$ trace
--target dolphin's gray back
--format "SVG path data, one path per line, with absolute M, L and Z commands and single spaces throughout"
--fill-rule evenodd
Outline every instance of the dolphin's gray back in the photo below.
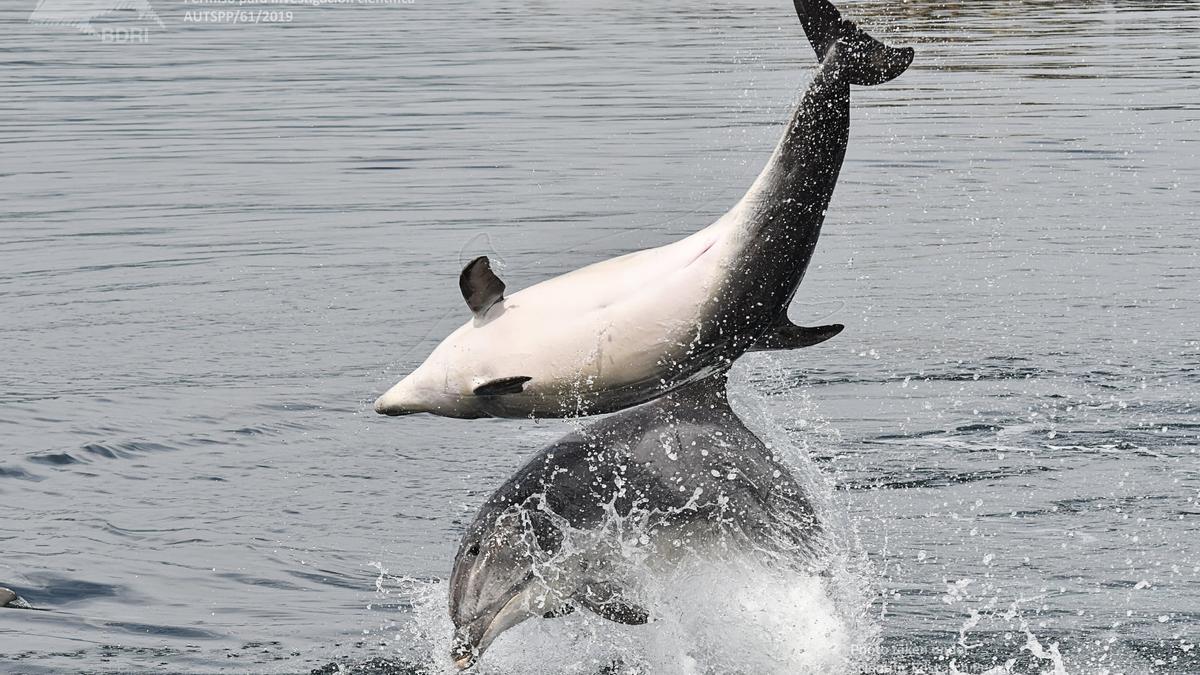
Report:
M 600 526 L 611 513 L 621 517 L 639 513 L 651 532 L 685 531 L 702 536 L 748 538 L 756 548 L 781 546 L 806 553 L 819 528 L 814 512 L 792 475 L 732 411 L 725 398 L 723 387 L 706 382 L 684 388 L 656 401 L 603 419 L 567 436 L 540 451 L 489 498 L 467 533 L 488 527 L 501 514 L 513 508 L 546 509 L 565 520 L 573 529 L 588 530 Z M 553 546 L 562 536 L 550 531 L 537 533 L 540 544 Z M 551 519 L 532 519 L 535 527 L 554 528 Z

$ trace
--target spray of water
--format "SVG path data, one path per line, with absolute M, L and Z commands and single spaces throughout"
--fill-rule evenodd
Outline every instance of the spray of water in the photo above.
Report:
M 619 579 L 622 587 L 634 589 L 638 604 L 646 608 L 653 620 L 643 625 L 620 625 L 583 610 L 551 619 L 531 619 L 502 634 L 471 672 L 499 675 L 537 675 L 543 673 L 618 674 L 859 673 L 870 666 L 879 632 L 870 616 L 869 569 L 851 523 L 834 507 L 832 484 L 815 468 L 808 456 L 808 443 L 828 440 L 818 424 L 807 425 L 808 433 L 789 433 L 771 420 L 764 400 L 736 381 L 730 388 L 738 414 L 801 485 L 821 524 L 816 541 L 797 543 L 787 513 L 775 513 L 780 526 L 757 538 L 727 537 L 696 538 L 703 545 L 663 545 L 678 542 L 653 527 L 667 516 L 648 504 L 621 515 L 610 507 L 602 526 L 579 531 L 551 512 L 545 512 L 563 535 L 562 545 L 552 553 L 540 553 L 533 571 L 552 595 L 559 577 L 571 574 L 585 561 L 605 560 L 605 577 Z M 449 655 L 454 628 L 446 612 L 448 582 L 395 579 L 381 569 L 379 592 L 411 606 L 413 612 L 390 628 L 398 657 L 434 673 L 455 673 Z M 787 404 L 801 416 L 813 416 L 812 405 L 801 397 Z M 546 598 L 549 607 L 563 598 Z

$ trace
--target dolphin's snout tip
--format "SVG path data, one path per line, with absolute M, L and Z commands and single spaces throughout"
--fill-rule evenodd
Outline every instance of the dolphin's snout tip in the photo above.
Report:
M 405 407 L 393 401 L 389 401 L 387 396 L 385 395 L 378 398 L 374 404 L 374 411 L 378 414 L 390 416 L 399 416 L 416 413 L 416 411 Z
M 475 641 L 471 639 L 467 633 L 461 629 L 457 631 L 450 649 L 449 655 L 457 671 L 462 671 L 467 669 L 474 665 L 478 659 L 480 652 Z
M 384 400 L 384 397 L 381 396 L 374 401 L 373 407 L 374 411 L 378 414 L 382 414 L 384 415 L 388 414 L 388 406 Z
M 379 414 L 393 417 L 413 414 L 417 411 L 403 409 L 402 407 L 376 404 L 375 408 L 375 412 Z

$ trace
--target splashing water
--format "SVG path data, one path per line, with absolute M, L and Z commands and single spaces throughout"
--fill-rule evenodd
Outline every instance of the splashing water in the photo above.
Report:
M 863 664 L 862 634 L 855 629 L 863 617 L 838 604 L 834 580 L 816 575 L 799 576 L 749 560 L 716 563 L 694 560 L 679 566 L 652 589 L 649 606 L 656 619 L 644 626 L 623 626 L 582 611 L 562 618 L 528 621 L 501 635 L 472 672 L 493 675 L 559 673 L 590 675 L 598 672 L 640 674 L 669 672 L 691 674 L 787 672 L 792 673 L 860 673 Z M 456 673 L 448 658 L 453 628 L 445 610 L 448 585 L 446 581 L 417 582 L 389 577 L 380 575 L 383 594 L 409 593 L 414 612 L 395 633 L 396 655 L 433 673 Z
M 618 561 L 611 574 L 633 581 L 653 621 L 641 626 L 618 625 L 584 610 L 554 619 L 530 620 L 501 635 L 472 671 L 480 673 L 614 673 L 837 673 L 862 672 L 876 651 L 878 631 L 869 617 L 868 566 L 852 526 L 834 509 L 832 483 L 818 472 L 806 453 L 809 437 L 818 440 L 823 432 L 814 430 L 795 439 L 771 420 L 756 395 L 743 394 L 737 404 L 740 413 L 782 464 L 790 469 L 823 523 L 815 558 L 798 565 L 786 547 L 751 545 L 692 548 L 668 561 L 651 543 L 649 510 L 620 516 L 610 509 L 603 527 L 580 531 L 558 518 L 555 525 L 565 534 L 561 549 L 537 562 L 534 573 L 547 580 L 569 572 L 583 558 L 595 558 L 607 546 L 606 558 Z M 402 598 L 414 611 L 381 633 L 394 635 L 396 655 L 430 672 L 455 672 L 449 658 L 453 626 L 446 613 L 448 582 L 394 578 L 380 567 L 378 586 L 381 595 Z M 798 400 L 795 409 L 811 414 L 811 405 Z M 730 390 L 746 392 L 749 387 L 737 385 Z

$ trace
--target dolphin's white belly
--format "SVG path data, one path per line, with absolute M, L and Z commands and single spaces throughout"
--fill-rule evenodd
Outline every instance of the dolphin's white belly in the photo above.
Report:
M 723 282 L 734 243 L 719 223 L 678 242 L 600 262 L 529 287 L 505 299 L 502 306 L 495 306 L 482 321 L 474 320 L 458 330 L 458 339 L 446 341 L 464 351 L 447 362 L 472 365 L 480 369 L 471 378 L 480 383 L 504 377 L 525 376 L 532 378 L 520 396 L 554 395 L 570 389 L 601 390 L 644 381 L 661 372 L 670 359 L 686 350 L 715 295 L 715 287 Z

